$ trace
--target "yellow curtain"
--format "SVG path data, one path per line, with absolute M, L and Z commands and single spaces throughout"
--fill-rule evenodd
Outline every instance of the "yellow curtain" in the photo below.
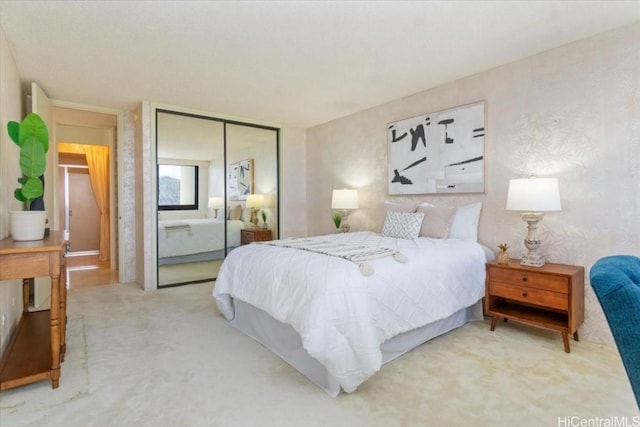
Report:
M 110 220 L 109 197 L 109 147 L 96 145 L 86 145 L 84 146 L 92 189 L 101 214 L 100 223 L 100 248 L 99 261 L 108 261 L 110 257 Z

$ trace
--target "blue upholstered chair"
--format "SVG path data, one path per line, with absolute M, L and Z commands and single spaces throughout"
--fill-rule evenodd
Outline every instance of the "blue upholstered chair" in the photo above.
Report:
M 640 407 L 640 258 L 628 255 L 617 255 L 603 258 L 597 261 L 591 269 L 590 274 L 591 285 L 603 309 L 620 354 L 639 407 Z

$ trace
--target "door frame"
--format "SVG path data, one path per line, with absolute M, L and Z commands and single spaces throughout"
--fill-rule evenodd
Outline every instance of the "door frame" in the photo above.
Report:
M 110 252 L 111 270 L 117 269 L 120 283 L 125 283 L 124 271 L 119 267 L 124 264 L 124 260 L 134 255 L 127 252 L 124 243 L 124 231 L 121 225 L 121 216 L 115 207 L 124 205 L 123 182 L 117 175 L 117 171 L 123 170 L 123 160 L 119 153 L 123 151 L 124 131 L 123 111 L 109 108 L 51 99 L 51 107 L 58 107 L 90 112 L 101 113 L 113 115 L 117 117 L 116 132 L 109 145 L 110 155 L 110 180 L 109 184 L 111 189 L 117 188 L 117 192 L 110 191 L 110 237 L 111 247 Z M 58 166 L 58 154 L 57 144 L 51 144 L 53 148 L 56 170 Z M 54 174 L 54 203 L 57 205 L 57 174 Z M 60 224 L 57 206 L 54 213 L 54 224 Z M 55 139 L 55 125 L 60 122 L 53 122 Z M 78 125 L 70 123 L 60 123 Z

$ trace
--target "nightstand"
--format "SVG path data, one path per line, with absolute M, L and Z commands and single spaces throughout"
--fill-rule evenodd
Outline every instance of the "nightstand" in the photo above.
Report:
M 491 331 L 495 329 L 497 320 L 503 317 L 505 322 L 509 319 L 523 323 L 561 332 L 563 340 L 565 352 L 570 353 L 568 334 L 573 334 L 574 339 L 578 341 L 578 328 L 584 321 L 584 267 L 549 263 L 541 267 L 520 266 L 520 260 L 513 259 L 505 266 L 494 262 L 486 263 L 485 314 L 492 316 Z
M 241 229 L 241 245 L 245 245 L 253 242 L 266 241 L 272 240 L 272 231 L 269 229 L 261 229 L 258 228 L 254 229 Z

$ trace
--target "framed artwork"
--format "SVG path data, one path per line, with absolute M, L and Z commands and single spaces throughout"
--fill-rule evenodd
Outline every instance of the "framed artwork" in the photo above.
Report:
M 253 159 L 247 159 L 230 165 L 227 182 L 228 188 L 228 196 L 230 200 L 246 200 L 247 196 L 248 195 L 253 193 L 254 178 L 254 163 Z
M 453 193 L 483 193 L 485 185 L 485 143 L 485 101 L 471 104 L 390 123 L 387 128 L 388 144 L 388 180 L 389 195 Z

